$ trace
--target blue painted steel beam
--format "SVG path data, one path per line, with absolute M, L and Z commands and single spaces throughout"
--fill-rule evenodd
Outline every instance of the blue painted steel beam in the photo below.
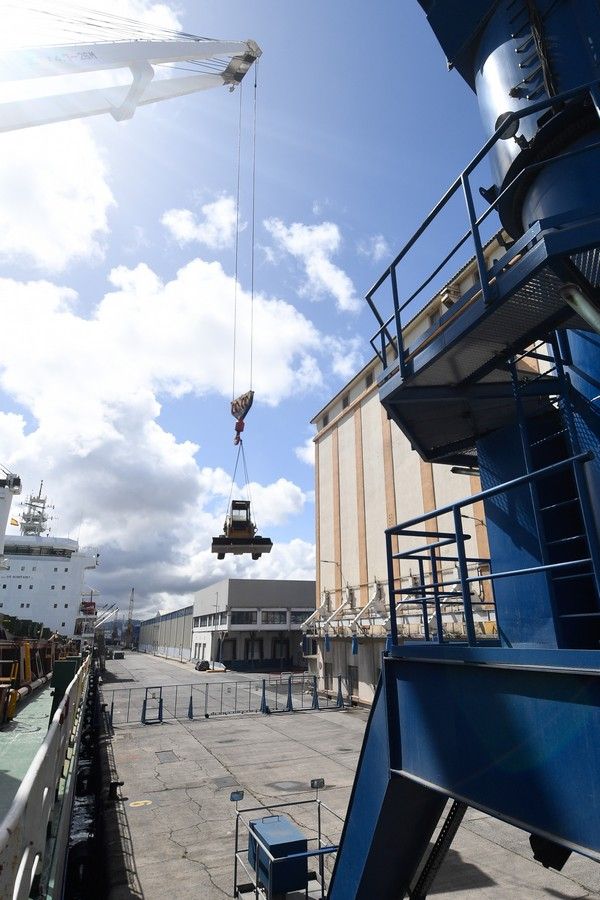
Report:
M 390 759 L 392 771 L 419 784 L 444 793 L 520 827 L 545 836 L 566 847 L 600 860 L 600 677 L 596 654 L 584 651 L 537 651 L 538 660 L 553 660 L 554 666 L 531 666 L 536 651 L 436 647 L 395 651 L 384 667 L 389 704 L 394 704 L 395 729 L 390 729 Z M 486 660 L 472 665 L 472 660 Z

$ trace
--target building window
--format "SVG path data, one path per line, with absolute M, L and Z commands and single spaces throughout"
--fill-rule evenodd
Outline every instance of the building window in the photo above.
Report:
M 64 608 L 68 608 L 68 603 L 65 603 L 64 606 Z
M 287 624 L 287 615 L 286 611 L 266 610 L 261 610 L 261 624 L 278 625 L 283 625 Z
M 7 585 L 5 584 L 3 584 L 2 587 L 2 589 L 6 589 Z
M 236 611 L 232 611 L 231 616 L 231 625 L 257 624 L 257 611 L 243 610 L 238 610 Z
M 289 645 L 289 639 L 278 639 L 273 641 L 273 645 L 272 658 L 279 660 L 286 660 L 290 658 Z
M 374 379 L 373 371 L 371 371 L 366 374 L 365 381 L 365 388 L 367 389 L 371 387 L 373 383 Z
M 193 627 L 195 628 L 200 626 L 200 617 L 198 616 L 194 617 L 193 618 Z M 200 645 L 195 645 L 198 646 Z
M 20 608 L 24 608 L 24 603 L 21 603 L 20 606 Z
M 26 608 L 29 608 L 30 607 L 30 603 L 26 603 Z
M 56 610 L 57 606 L 57 603 L 54 603 L 53 605 L 53 609 L 54 607 Z
M 53 571 L 56 572 L 58 572 L 58 568 L 56 567 L 54 567 Z
M 69 571 L 68 567 L 65 567 L 64 570 L 65 574 L 66 573 Z
M 326 413 L 323 416 L 322 423 L 322 427 L 324 428 L 328 425 L 329 421 L 329 415 L 330 414 Z
M 348 407 L 349 403 L 349 394 L 345 394 L 342 399 L 342 408 L 344 409 Z
M 305 610 L 295 610 L 291 611 L 290 616 L 290 624 L 302 624 L 314 611 L 314 609 L 309 609 Z
M 30 590 L 34 589 L 33 588 L 33 584 L 30 584 L 29 587 Z
M 32 567 L 32 571 L 37 571 L 37 566 L 35 565 L 33 566 Z
M 65 585 L 62 585 L 61 590 L 65 591 L 63 590 L 65 590 Z
M 3 602 L 0 602 L 0 608 L 4 607 L 3 606 Z
M 54 590 L 55 589 L 55 585 L 51 585 L 51 590 Z
M 245 641 L 244 656 L 246 661 L 259 660 L 263 660 L 263 640 L 259 638 L 247 638 Z
M 65 627 L 65 623 L 64 620 L 61 624 L 61 627 Z
M 18 590 L 22 589 L 22 584 L 18 584 L 17 587 L 17 589 L 20 589 Z
M 25 571 L 25 566 L 21 566 L 20 569 L 21 571 Z

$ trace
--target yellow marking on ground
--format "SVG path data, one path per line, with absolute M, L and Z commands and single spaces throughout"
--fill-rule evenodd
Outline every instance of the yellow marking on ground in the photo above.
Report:
M 141 807 L 148 806 L 152 804 L 152 800 L 136 800 L 138 801 L 133 801 L 128 805 L 131 807 L 136 808 Z

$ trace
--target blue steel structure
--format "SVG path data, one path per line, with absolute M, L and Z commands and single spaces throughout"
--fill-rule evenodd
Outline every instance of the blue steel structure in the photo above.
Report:
M 364 741 L 329 894 L 329 899 L 424 897 L 468 804 L 529 831 L 535 857 L 560 869 L 571 850 L 600 860 L 600 179 L 600 4 L 592 0 L 463 0 L 459 5 L 449 0 L 419 0 L 449 62 L 475 91 L 489 139 L 366 296 L 379 326 L 371 343 L 381 359 L 380 399 L 387 412 L 424 459 L 480 471 L 481 493 L 391 528 L 386 532 L 391 636 Z M 471 243 L 479 278 L 430 328 L 405 346 L 403 328 L 425 307 L 443 270 L 460 258 Z M 438 244 L 432 242 L 432 270 L 415 291 L 404 291 L 407 258 L 456 195 L 463 194 L 466 210 L 465 226 L 455 245 L 439 260 Z M 471 551 L 462 509 L 476 499 L 484 504 L 490 551 L 488 560 Z M 421 611 L 425 640 L 400 643 L 395 614 L 405 609 Z M 445 604 L 462 603 L 466 641 L 448 640 L 442 627 Z M 482 597 L 496 606 L 497 637 L 479 633 L 474 612 Z M 484 234 L 495 218 L 501 258 L 489 261 Z M 400 585 L 397 560 L 407 560 L 419 574 L 410 589 Z M 429 844 L 450 797 L 455 802 L 431 852 Z M 494 184 L 473 191 L 483 163 L 493 172 Z

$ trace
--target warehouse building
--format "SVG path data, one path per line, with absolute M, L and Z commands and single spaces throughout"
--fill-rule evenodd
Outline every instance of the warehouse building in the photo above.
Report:
M 191 642 L 193 607 L 189 606 L 181 609 L 158 615 L 141 623 L 140 628 L 138 648 L 141 652 L 151 653 L 155 655 L 186 661 L 191 660 Z
M 315 608 L 315 581 L 250 579 L 226 579 L 196 593 L 194 603 L 192 642 L 193 659 L 222 662 L 227 668 L 242 670 L 280 670 L 305 666 L 302 650 L 302 624 Z

